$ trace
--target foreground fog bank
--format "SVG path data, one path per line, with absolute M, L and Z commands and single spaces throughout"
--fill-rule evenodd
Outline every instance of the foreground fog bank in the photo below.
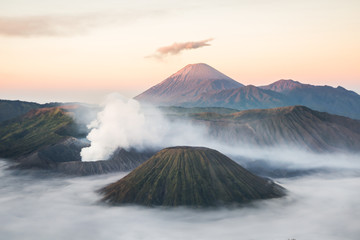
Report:
M 358 203 L 360 198 L 360 176 L 355 174 L 318 175 L 291 179 L 281 179 L 280 183 L 290 191 L 287 198 L 259 202 L 253 205 L 234 210 L 225 209 L 215 210 L 165 209 L 134 207 L 109 207 L 98 203 L 100 196 L 93 192 L 98 188 L 116 180 L 126 174 L 122 173 L 92 177 L 72 178 L 49 178 L 39 175 L 5 170 L 6 166 L 5 162 L 0 161 L 0 234 L 2 239 L 154 239 L 292 239 L 357 239 L 360 234 L 360 207 Z

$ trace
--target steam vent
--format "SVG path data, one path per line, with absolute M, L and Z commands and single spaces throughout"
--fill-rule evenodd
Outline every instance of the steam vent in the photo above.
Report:
M 199 147 L 171 147 L 160 151 L 125 177 L 116 182 L 111 184 L 99 191 L 104 194 L 103 201 L 116 205 L 121 204 L 136 204 L 148 206 L 183 206 L 200 207 L 230 205 L 240 203 L 246 203 L 253 200 L 275 198 L 281 197 L 285 195 L 285 189 L 271 181 L 257 176 L 251 173 L 218 151 L 207 148 Z

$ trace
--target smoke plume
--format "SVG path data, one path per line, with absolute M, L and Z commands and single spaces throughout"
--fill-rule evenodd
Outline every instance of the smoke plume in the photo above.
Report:
M 83 148 L 81 152 L 82 160 L 87 161 L 105 160 L 119 147 L 124 149 L 135 148 L 139 150 L 150 148 L 160 148 L 174 145 L 205 144 L 206 140 L 202 136 L 206 135 L 204 127 L 194 126 L 182 121 L 170 121 L 164 117 L 162 113 L 156 108 L 149 106 L 141 106 L 140 103 L 133 99 L 128 99 L 118 94 L 112 94 L 107 97 L 102 111 L 97 114 L 97 119 L 87 126 L 91 129 L 87 137 L 91 143 L 91 147 Z

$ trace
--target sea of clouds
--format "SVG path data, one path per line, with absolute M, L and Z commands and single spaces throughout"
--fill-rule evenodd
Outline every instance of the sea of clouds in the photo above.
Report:
M 149 208 L 134 206 L 111 207 L 100 202 L 101 196 L 97 194 L 96 190 L 123 177 L 127 173 L 121 173 L 87 177 L 75 177 L 69 178 L 50 176 L 45 172 L 33 171 L 20 171 L 6 170 L 8 164 L 4 161 L 0 161 L 0 233 L 2 239 L 26 239 L 30 240 L 53 239 L 87 239 L 91 240 L 112 239 L 204 239 L 260 239 L 325 239 L 330 240 L 357 239 L 360 234 L 360 207 L 358 203 L 360 198 L 360 176 L 357 172 L 344 174 L 342 172 L 276 180 L 288 190 L 288 196 L 284 198 L 261 201 L 238 209 L 216 209 L 198 210 L 183 208 L 168 209 L 160 208 Z

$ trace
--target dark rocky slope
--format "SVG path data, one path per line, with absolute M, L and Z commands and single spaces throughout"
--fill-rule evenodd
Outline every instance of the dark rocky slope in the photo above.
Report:
M 89 175 L 93 175 L 104 174 L 114 172 L 126 172 L 134 169 L 150 158 L 153 152 L 141 152 L 134 150 L 130 150 L 128 151 L 124 149 L 117 149 L 114 153 L 109 160 L 103 160 L 88 162 L 83 162 L 79 161 L 58 163 L 54 166 L 53 170 L 62 173 L 73 175 L 83 175 L 81 176 Z
M 39 169 L 48 170 L 68 175 L 75 175 L 80 176 L 104 174 L 114 172 L 123 172 L 132 170 L 140 165 L 152 156 L 154 152 L 152 151 L 145 151 L 141 152 L 134 149 L 127 150 L 118 148 L 108 160 L 102 160 L 87 162 L 81 161 L 80 153 L 82 148 L 88 146 L 88 143 L 74 138 L 67 138 L 67 139 L 56 144 L 45 147 L 29 155 L 23 156 L 15 160 L 17 163 L 11 168 L 16 169 Z
M 60 142 L 71 136 L 78 136 L 79 134 L 71 115 L 63 109 L 58 107 L 52 108 L 43 108 L 31 110 L 26 114 L 16 118 L 6 121 L 0 123 L 0 157 L 7 158 L 14 158 L 29 154 L 45 146 Z
M 170 147 L 162 150 L 122 179 L 100 190 L 104 195 L 103 200 L 113 204 L 137 204 L 149 206 L 183 206 L 202 207 L 244 203 L 254 200 L 261 199 L 276 198 L 284 195 L 284 189 L 271 181 L 252 174 L 224 155 L 215 150 L 199 147 Z
M 332 151 L 349 151 L 360 152 L 360 121 L 323 112 L 314 111 L 304 106 L 292 106 L 279 108 L 246 110 L 231 114 L 201 113 L 191 115 L 195 122 L 202 125 L 204 124 L 208 127 L 210 135 L 217 139 L 233 145 L 268 146 L 291 146 L 305 149 L 317 152 Z

